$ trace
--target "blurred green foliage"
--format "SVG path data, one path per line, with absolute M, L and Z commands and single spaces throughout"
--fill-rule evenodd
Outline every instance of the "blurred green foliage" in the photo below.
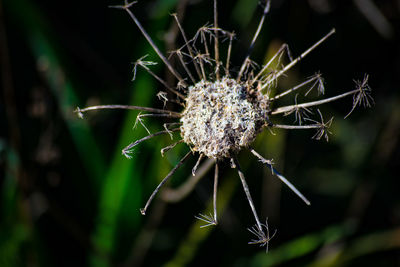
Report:
M 82 121 L 73 112 L 75 108 L 95 104 L 126 104 L 154 107 L 163 107 L 156 97 L 160 84 L 144 71 L 139 70 L 135 81 L 131 81 L 132 62 L 146 54 L 152 60 L 160 63 L 151 70 L 168 79 L 167 71 L 125 12 L 107 8 L 117 3 L 113 1 L 56 2 L 52 1 L 2 0 L 0 4 L 1 84 L 0 189 L 0 266 L 310 266 L 398 266 L 400 245 L 398 164 L 399 160 L 400 100 L 398 91 L 400 58 L 399 31 L 399 8 L 394 1 L 383 1 L 378 7 L 389 20 L 394 30 L 392 38 L 386 39 L 379 35 L 351 1 L 339 2 L 332 1 L 327 10 L 311 1 L 272 1 L 272 9 L 256 45 L 253 56 L 256 62 L 265 62 L 282 42 L 288 42 L 293 54 L 298 55 L 333 27 L 337 28 L 337 34 L 292 70 L 280 86 L 288 87 L 319 71 L 324 74 L 329 97 L 352 88 L 352 78 L 361 79 L 364 73 L 369 73 L 376 104 L 371 110 L 358 109 L 346 120 L 342 119 L 351 107 L 351 98 L 321 107 L 325 113 L 335 116 L 330 143 L 311 141 L 312 131 L 264 131 L 253 144 L 266 158 L 274 158 L 276 165 L 313 203 L 308 208 L 273 177 L 267 169 L 247 152 L 238 155 L 257 206 L 263 218 L 268 218 L 271 233 L 277 228 L 277 235 L 271 240 L 268 253 L 262 248 L 246 245 L 251 237 L 246 228 L 252 224 L 251 214 L 234 170 L 227 164 L 221 167 L 218 197 L 220 225 L 213 228 L 200 228 L 201 223 L 193 218 L 200 212 L 205 213 L 212 207 L 212 170 L 207 174 L 188 197 L 178 203 L 169 205 L 157 197 L 144 218 L 139 211 L 155 187 L 189 149 L 183 144 L 161 157 L 159 150 L 171 143 L 169 136 L 156 137 L 140 145 L 129 160 L 120 154 L 122 148 L 147 134 L 141 125 L 133 129 L 138 111 L 109 111 L 88 113 Z M 153 0 L 136 3 L 132 9 L 163 52 L 169 45 L 163 40 L 174 22 L 170 15 L 185 2 L 183 26 L 190 37 L 199 27 L 213 20 L 212 1 Z M 258 1 L 222 1 L 218 2 L 220 27 L 238 33 L 234 45 L 232 65 L 240 65 L 261 16 Z M 177 187 L 186 181 L 196 160 L 192 158 L 174 176 L 169 186 Z M 149 118 L 144 121 L 152 133 L 161 130 L 164 121 Z M 282 122 L 292 123 L 293 117 L 282 117 Z M 292 104 L 290 97 L 281 104 Z

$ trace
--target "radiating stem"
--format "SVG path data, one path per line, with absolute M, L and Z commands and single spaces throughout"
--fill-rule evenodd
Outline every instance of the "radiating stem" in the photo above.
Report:
M 274 174 L 284 183 L 299 197 L 308 205 L 310 205 L 311 204 L 309 200 L 291 183 L 274 168 L 273 167 L 271 163 L 271 161 L 267 160 L 259 154 L 253 149 L 251 147 L 250 152 L 258 158 L 259 158 L 261 162 L 267 165 L 271 170 L 273 174 Z
M 135 110 L 152 112 L 156 113 L 160 113 L 169 115 L 170 118 L 180 118 L 181 114 L 179 113 L 167 110 L 155 109 L 157 108 L 144 107 L 128 105 L 95 105 L 97 106 L 92 106 L 81 109 L 79 107 L 74 111 L 81 117 L 83 117 L 83 113 L 89 111 L 97 110 L 102 109 L 118 109 Z
M 201 161 L 204 156 L 203 154 L 200 154 L 198 159 L 195 165 L 192 169 L 192 175 L 195 176 L 196 174 L 197 169 Z
M 122 154 L 129 158 L 130 158 L 129 154 L 130 154 L 132 148 L 136 146 L 142 142 L 152 138 L 166 133 L 169 134 L 172 132 L 175 132 L 180 130 L 180 128 L 173 128 L 175 129 L 160 131 L 158 132 L 147 136 L 135 141 L 130 144 L 122 150 Z
M 321 125 L 316 124 L 308 125 L 286 125 L 274 124 L 271 126 L 270 127 L 283 129 L 287 129 L 291 130 L 296 129 L 312 129 L 321 128 Z
M 262 28 L 266 15 L 269 11 L 270 7 L 270 1 L 268 0 L 264 9 L 263 14 L 260 21 L 257 29 L 254 35 L 251 43 L 249 47 L 247 55 L 243 63 L 242 64 L 240 71 L 237 78 L 237 80 L 238 82 L 241 78 L 245 69 L 247 61 L 248 61 L 254 47 L 255 43 Z
M 336 96 L 320 100 L 310 102 L 299 104 L 292 105 L 288 106 L 280 107 L 272 111 L 271 114 L 274 115 L 282 113 L 290 112 L 291 111 L 300 108 L 305 108 L 319 105 L 334 101 L 347 96 L 350 95 L 355 94 L 353 93 L 359 92 L 359 89 L 356 89 Z
M 177 170 L 184 162 L 189 156 L 192 152 L 190 150 L 177 164 L 167 175 L 160 183 L 153 192 L 146 203 L 145 207 L 141 209 L 140 210 L 141 214 L 144 215 L 145 215 L 148 207 L 151 203 L 151 202 L 159 190 L 169 179 Z
M 217 199 L 218 181 L 218 162 L 216 162 L 215 165 L 214 181 L 213 196 L 213 211 L 214 221 L 216 225 L 217 223 Z
M 261 232 L 262 230 L 262 225 L 257 214 L 248 186 L 243 173 L 242 172 L 238 161 L 236 157 L 233 157 L 232 159 L 238 172 L 240 178 L 248 201 L 252 211 L 254 217 L 256 221 L 257 226 Z
M 176 53 L 181 63 L 189 77 L 193 83 L 194 85 L 196 82 L 192 74 L 186 65 L 186 64 L 183 59 L 182 52 L 178 50 Z
M 297 90 L 305 85 L 306 85 L 317 79 L 321 78 L 320 77 L 319 75 L 314 75 L 314 76 L 303 82 L 302 83 L 295 86 L 293 88 L 289 89 L 282 93 L 270 99 L 271 101 L 276 100 L 284 96 Z
M 280 71 L 276 74 L 274 78 L 265 83 L 262 87 L 261 90 L 263 90 L 267 87 L 275 80 L 276 80 L 283 74 L 297 64 L 300 60 L 306 56 L 313 50 L 322 43 L 329 37 L 336 32 L 334 28 L 332 30 L 317 42 L 304 52 L 298 57 L 292 61 L 287 65 Z
M 288 46 L 287 44 L 283 44 L 270 60 L 264 66 L 254 78 L 252 81 L 252 84 L 258 80 L 261 75 L 265 72 L 272 63 L 278 56 L 279 58 L 281 57 L 281 53 L 286 49 L 288 52 Z
M 157 80 L 161 83 L 171 92 L 175 94 L 183 100 L 185 99 L 185 96 L 180 93 L 168 85 L 167 82 L 162 79 L 153 72 L 146 66 L 144 65 L 139 65 L 141 66 L 151 75 Z
M 215 27 L 214 35 L 215 33 L 214 42 L 215 57 L 216 65 L 216 79 L 219 80 L 220 78 L 219 70 L 220 66 L 219 57 L 219 42 L 218 37 L 219 39 L 218 24 L 218 17 L 217 4 L 217 0 L 214 0 L 214 29 Z
M 186 85 L 185 81 L 182 78 L 179 73 L 175 70 L 171 64 L 159 49 L 143 27 L 139 21 L 133 13 L 129 10 L 130 4 L 127 5 L 118 7 L 124 9 L 135 23 L 143 35 L 151 46 L 170 71 L 182 84 Z
M 196 61 L 194 60 L 195 56 L 194 52 L 186 36 L 185 32 L 178 19 L 176 15 L 177 14 L 173 14 L 174 17 L 182 35 L 184 39 L 186 45 L 188 49 L 190 56 L 193 60 L 196 71 L 200 79 L 202 78 L 200 70 L 198 65 Z
M 169 151 L 170 150 L 176 146 L 176 145 L 185 142 L 182 140 L 180 140 L 172 144 L 167 146 L 167 147 L 162 148 L 161 151 L 160 150 L 162 156 L 164 156 L 165 152 Z
M 229 77 L 229 69 L 231 53 L 233 37 L 234 37 L 234 33 L 230 33 L 229 38 L 229 44 L 227 54 L 226 65 L 225 69 L 225 73 L 226 77 Z

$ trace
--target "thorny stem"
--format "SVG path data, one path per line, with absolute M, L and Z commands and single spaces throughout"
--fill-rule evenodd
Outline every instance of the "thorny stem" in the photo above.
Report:
M 145 207 L 141 209 L 140 210 L 141 214 L 144 215 L 145 215 L 148 207 L 155 196 L 159 190 L 169 179 L 177 170 L 184 162 L 189 156 L 192 152 L 190 150 L 177 164 L 167 175 L 160 183 L 153 192 L 146 203 Z
M 149 112 L 160 113 L 168 115 L 169 118 L 180 118 L 181 114 L 176 112 L 147 107 L 134 106 L 130 105 L 95 105 L 97 106 L 92 106 L 81 109 L 78 106 L 77 109 L 73 112 L 76 112 L 80 118 L 83 118 L 83 113 L 94 110 L 103 109 L 121 109 L 134 110 L 145 111 Z
M 246 62 L 247 62 L 254 48 L 255 43 L 262 28 L 266 15 L 269 11 L 270 7 L 270 0 L 268 0 L 264 9 L 263 14 L 261 18 L 260 22 L 249 47 L 247 55 L 243 63 L 242 64 L 240 71 L 237 78 L 237 81 L 240 81 L 246 66 Z
M 263 90 L 267 87 L 275 80 L 276 80 L 283 74 L 290 69 L 295 65 L 303 58 L 306 56 L 313 50 L 322 43 L 329 37 L 336 32 L 335 31 L 334 27 L 332 30 L 317 42 L 299 56 L 288 64 L 280 71 L 274 76 L 274 78 L 265 83 L 261 88 L 261 90 Z
M 274 168 L 273 169 L 272 162 L 269 160 L 267 160 L 254 150 L 255 149 L 250 148 L 251 153 L 257 157 L 260 161 L 268 166 L 272 172 L 272 174 L 274 174 L 284 183 L 299 197 L 308 205 L 310 205 L 311 204 L 309 200 L 291 183 Z
M 123 155 L 128 158 L 130 158 L 132 157 L 128 154 L 132 153 L 132 148 L 136 146 L 142 142 L 152 138 L 166 133 L 170 134 L 171 132 L 175 132 L 180 130 L 180 128 L 173 128 L 175 129 L 170 129 L 158 132 L 147 136 L 133 142 L 123 149 L 122 152 Z
M 193 60 L 195 57 L 194 52 L 186 36 L 185 32 L 180 23 L 176 14 L 173 14 L 174 17 L 182 35 L 184 39 L 186 45 L 188 49 L 190 55 Z M 202 78 L 200 70 L 198 65 L 196 61 L 194 59 L 194 64 L 196 71 L 200 79 Z
M 359 92 L 359 88 L 336 96 L 320 100 L 305 103 L 292 105 L 288 106 L 280 107 L 272 111 L 271 114 L 274 115 L 282 113 L 290 112 L 296 109 L 301 108 L 305 108 L 319 105 L 334 101 L 352 94 Z
M 143 35 L 154 50 L 170 71 L 179 81 L 180 82 L 186 86 L 186 84 L 182 77 L 180 75 L 173 67 L 163 54 L 156 45 L 152 39 L 148 34 L 134 14 L 129 9 L 135 1 L 128 4 L 125 0 L 125 5 L 121 6 L 111 6 L 114 8 L 124 9 L 135 23 Z
M 238 172 L 238 174 L 240 178 L 248 201 L 252 211 L 254 217 L 256 221 L 257 226 L 259 231 L 262 231 L 262 225 L 257 214 L 248 186 L 243 173 L 241 170 L 239 163 L 236 157 L 234 157 L 230 160 L 232 160 Z

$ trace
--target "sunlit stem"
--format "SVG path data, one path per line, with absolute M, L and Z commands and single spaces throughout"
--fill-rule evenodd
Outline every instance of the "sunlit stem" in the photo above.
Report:
M 261 162 L 267 165 L 271 170 L 274 175 L 275 175 L 284 183 L 299 197 L 308 205 L 310 205 L 311 204 L 309 200 L 291 183 L 274 168 L 273 167 L 271 163 L 271 161 L 267 160 L 259 154 L 253 149 L 251 148 L 250 150 L 252 154 L 253 154 L 258 158 L 259 158 Z
M 174 17 L 182 35 L 184 39 L 186 45 L 188 49 L 190 55 L 193 60 L 195 57 L 194 51 L 193 50 L 187 38 L 184 30 L 180 23 L 178 18 L 176 14 L 173 14 Z M 200 79 L 202 78 L 200 70 L 198 65 L 196 61 L 194 59 L 194 65 L 197 73 Z
M 205 155 L 201 154 L 200 155 L 195 165 L 192 169 L 192 175 L 195 176 L 196 174 L 197 169 L 200 163 L 204 156 Z
M 337 96 L 332 97 L 320 100 L 310 102 L 299 104 L 292 105 L 288 106 L 280 107 L 276 109 L 271 112 L 272 115 L 283 113 L 290 112 L 299 108 L 305 108 L 319 105 L 334 101 L 353 94 L 357 92 L 359 92 L 359 88 L 354 90 L 350 91 Z
M 270 127 L 276 128 L 292 130 L 296 130 L 311 129 L 321 128 L 321 125 L 317 124 L 307 125 L 286 125 L 274 124 Z
M 284 92 L 270 99 L 271 101 L 276 100 L 286 95 L 291 93 L 308 84 L 320 78 L 320 76 L 318 75 L 314 75 L 314 76 L 303 82 L 304 83 L 299 84 L 292 88 L 287 90 Z
M 261 90 L 263 90 L 267 87 L 275 80 L 276 80 L 283 74 L 294 66 L 303 58 L 308 55 L 308 54 L 322 43 L 333 34 L 335 33 L 335 29 L 333 28 L 332 30 L 317 42 L 304 52 L 298 57 L 292 61 L 281 70 L 274 76 L 274 79 L 272 79 L 265 83 L 261 88 Z
M 216 79 L 219 80 L 220 78 L 219 70 L 220 66 L 219 57 L 219 42 L 218 37 L 219 39 L 218 24 L 218 17 L 217 4 L 217 0 L 214 0 L 214 29 L 215 27 L 214 35 L 215 33 L 214 42 L 215 57 L 216 65 Z
M 242 64 L 240 71 L 238 75 L 237 80 L 238 81 L 240 80 L 242 76 L 246 66 L 246 64 L 254 48 L 255 43 L 258 37 L 263 25 L 266 15 L 269 11 L 270 7 L 270 1 L 268 0 L 264 9 L 263 14 L 261 18 L 260 22 L 249 47 L 247 55 L 245 59 Z
M 146 203 L 145 207 L 141 209 L 140 210 L 141 214 L 144 215 L 145 215 L 148 207 L 151 203 L 153 199 L 159 190 L 169 179 L 177 170 L 184 162 L 189 156 L 192 152 L 190 150 L 177 164 L 167 175 L 160 183 L 153 192 Z
M 141 114 L 137 116 L 141 118 L 144 117 L 165 117 L 170 118 L 170 115 L 168 114 L 155 114 L 149 113 L 151 114 Z
M 182 140 L 180 140 L 168 146 L 161 149 L 161 151 L 160 151 L 162 156 L 164 156 L 165 152 L 169 151 L 170 150 L 176 146 L 176 145 L 185 142 Z
M 252 84 L 257 81 L 262 74 L 268 69 L 271 64 L 277 57 L 281 57 L 281 55 L 284 50 L 288 50 L 288 46 L 287 44 L 283 44 L 275 54 L 264 66 L 254 78 L 252 81 Z
M 216 225 L 217 223 L 217 198 L 218 180 L 218 162 L 216 162 L 215 165 L 214 181 L 213 196 L 213 211 L 214 221 Z
M 232 159 L 237 170 L 240 178 L 248 201 L 252 211 L 254 217 L 256 221 L 257 226 L 260 231 L 262 231 L 262 225 L 257 214 L 251 195 L 246 181 L 244 175 L 241 170 L 239 163 L 236 157 L 233 157 Z
M 74 111 L 79 114 L 78 115 L 78 116 L 83 117 L 83 113 L 90 111 L 102 109 L 118 109 L 133 110 L 146 111 L 150 112 L 166 114 L 170 118 L 180 118 L 181 114 L 176 112 L 147 107 L 134 106 L 130 105 L 95 105 L 97 106 L 92 106 L 81 109 L 79 107 Z
M 180 130 L 180 128 L 173 128 L 175 129 L 170 129 L 158 132 L 147 136 L 135 141 L 130 144 L 122 150 L 122 154 L 129 158 L 130 158 L 129 154 L 131 153 L 132 149 L 133 148 L 144 141 L 163 134 L 168 134 L 171 132 L 175 132 Z
M 143 27 L 139 21 L 133 13 L 129 10 L 130 5 L 126 5 L 124 6 L 118 7 L 124 9 L 135 23 L 143 35 L 151 46 L 173 75 L 184 85 L 186 85 L 185 81 L 182 78 L 179 73 L 175 70 L 171 64 L 159 49 Z

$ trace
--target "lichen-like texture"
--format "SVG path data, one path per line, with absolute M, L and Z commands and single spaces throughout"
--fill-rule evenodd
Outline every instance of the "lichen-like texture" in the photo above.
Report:
M 186 99 L 186 107 L 180 120 L 182 122 L 181 133 L 184 142 L 191 145 L 193 150 L 215 159 L 228 158 L 241 149 L 250 145 L 267 121 L 268 102 L 265 100 L 263 95 L 257 93 L 253 90 L 249 91 L 247 86 L 243 83 L 239 83 L 232 79 L 227 78 L 213 82 L 201 81 L 193 86 L 189 87 L 188 95 Z

